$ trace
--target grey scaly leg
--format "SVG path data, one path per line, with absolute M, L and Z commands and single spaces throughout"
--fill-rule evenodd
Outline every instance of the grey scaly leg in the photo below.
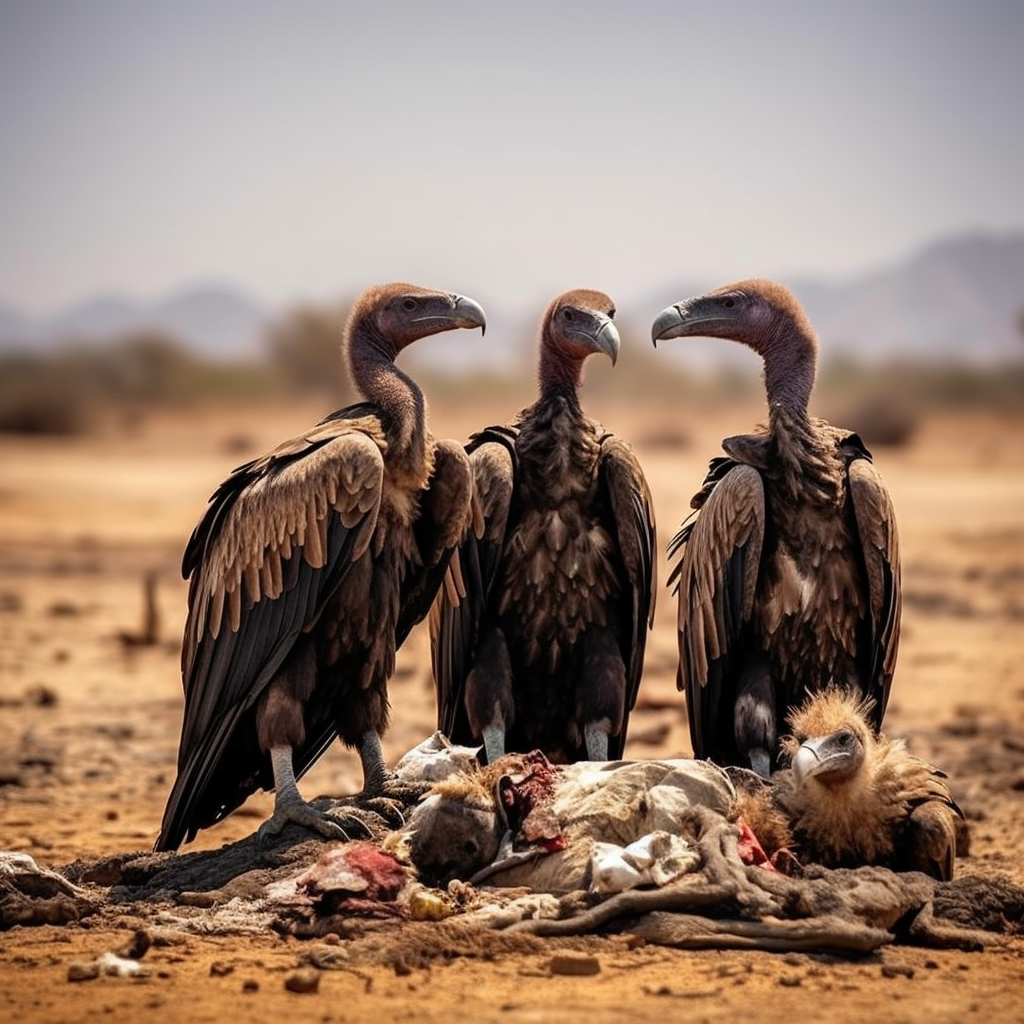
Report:
M 503 728 L 489 724 L 482 731 L 482 736 L 487 764 L 492 764 L 505 753 L 505 733 Z
M 588 723 L 585 727 L 584 732 L 588 761 L 608 761 L 608 722 L 606 718 L 599 723 Z
M 328 838 L 347 840 L 348 836 L 339 824 L 304 800 L 299 793 L 294 772 L 291 746 L 285 745 L 271 748 L 270 753 L 275 785 L 275 803 L 273 815 L 260 827 L 258 835 L 261 842 L 271 836 L 279 834 L 290 821 L 309 828 Z
M 752 770 L 765 779 L 769 779 L 771 774 L 770 767 L 770 757 L 767 751 L 762 748 L 755 748 L 748 752 Z
M 364 781 L 363 793 L 369 795 L 381 795 L 390 776 L 386 765 L 380 736 L 374 731 L 370 730 L 363 734 L 362 740 L 359 746 L 359 754 L 363 770 Z

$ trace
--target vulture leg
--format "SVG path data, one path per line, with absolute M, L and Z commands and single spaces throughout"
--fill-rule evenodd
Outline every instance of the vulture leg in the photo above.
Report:
M 258 829 L 261 841 L 280 833 L 290 821 L 310 828 L 329 838 L 347 839 L 347 835 L 341 825 L 304 800 L 298 791 L 293 764 L 293 748 L 303 743 L 305 736 L 303 713 L 305 703 L 311 696 L 316 685 L 317 669 L 314 645 L 307 637 L 295 644 L 291 654 L 261 698 L 257 714 L 257 730 L 260 746 L 270 754 L 275 786 L 275 804 L 273 816 Z
M 356 799 L 360 805 L 386 818 L 402 817 L 396 804 L 405 805 L 416 802 L 433 784 L 404 781 L 399 781 L 386 765 L 380 736 L 375 730 L 368 730 L 363 736 L 359 749 L 364 778 L 363 790 Z
M 275 805 L 273 815 L 260 827 L 258 835 L 262 843 L 271 836 L 279 834 L 290 821 L 312 829 L 327 838 L 347 840 L 348 836 L 342 827 L 322 811 L 315 808 L 304 800 L 299 793 L 295 778 L 292 757 L 292 747 L 287 746 L 274 746 L 270 752 L 275 783 Z
M 587 723 L 584 731 L 587 754 L 587 761 L 608 761 L 608 738 L 607 719 L 599 723 Z
M 492 764 L 505 753 L 505 737 L 515 718 L 511 664 L 505 638 L 499 627 L 485 627 L 481 632 L 475 664 L 466 681 L 466 709 L 472 733 L 483 741 L 487 763 Z
M 626 673 L 620 650 L 613 634 L 608 629 L 589 627 L 584 637 L 582 667 L 576 697 L 577 720 L 582 723 L 588 761 L 608 761 L 609 736 L 618 736 L 624 728 L 626 711 Z
M 764 778 L 769 778 L 772 755 L 776 749 L 777 735 L 774 688 L 771 680 L 767 661 L 763 655 L 755 655 L 749 659 L 742 670 L 739 681 L 734 713 L 734 733 L 736 745 L 741 755 L 748 758 L 751 769 Z
M 502 726 L 488 725 L 482 731 L 482 737 L 485 760 L 488 765 L 492 764 L 505 753 L 505 730 Z

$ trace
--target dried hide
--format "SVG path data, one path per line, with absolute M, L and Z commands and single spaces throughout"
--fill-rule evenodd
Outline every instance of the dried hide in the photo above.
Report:
M 638 875 L 633 884 L 676 878 L 699 860 L 686 854 L 693 841 L 691 811 L 697 806 L 731 819 L 736 811 L 736 792 L 724 771 L 709 762 L 688 760 L 590 762 L 553 766 L 538 754 L 496 762 L 483 773 L 447 782 L 415 809 L 400 841 L 424 877 L 460 877 L 494 886 L 528 886 L 536 892 L 562 893 L 593 886 L 609 892 L 620 886 L 609 881 L 616 873 L 628 879 L 628 871 L 609 870 L 609 844 L 622 848 L 655 834 L 646 849 L 631 851 L 622 863 Z M 491 782 L 490 794 L 480 783 Z

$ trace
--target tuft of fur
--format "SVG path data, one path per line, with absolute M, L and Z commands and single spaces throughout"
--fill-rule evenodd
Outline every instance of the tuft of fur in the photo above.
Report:
M 781 743 L 784 752 L 790 759 L 806 739 L 825 736 L 847 727 L 853 729 L 860 739 L 865 728 L 870 735 L 869 723 L 874 706 L 874 701 L 834 686 L 830 686 L 810 696 L 787 716 L 790 735 L 783 737 Z

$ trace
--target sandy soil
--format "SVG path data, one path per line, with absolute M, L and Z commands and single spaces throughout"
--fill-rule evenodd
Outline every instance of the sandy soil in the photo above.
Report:
M 186 592 L 176 570 L 184 542 L 212 489 L 231 467 L 316 419 L 319 408 L 241 409 L 154 416 L 126 432 L 116 424 L 78 441 L 0 438 L 0 849 L 25 851 L 47 866 L 151 846 L 171 782 L 182 710 L 178 655 Z M 67 964 L 122 946 L 136 921 L 93 927 L 88 919 L 73 927 L 16 928 L 0 935 L 0 1018 L 13 1021 L 67 1021 L 98 1017 L 138 1021 L 272 1020 L 448 1020 L 662 1020 L 669 1015 L 708 1022 L 823 1013 L 835 1024 L 882 1017 L 888 1021 L 1020 1020 L 1024 939 L 974 954 L 891 947 L 867 958 L 630 949 L 622 938 L 575 940 L 575 946 L 599 958 L 600 974 L 568 978 L 549 971 L 550 951 L 443 962 L 402 975 L 381 966 L 323 973 L 317 995 L 286 992 L 282 979 L 298 964 L 304 945 L 294 938 L 195 938 L 148 953 L 149 979 L 67 982 Z M 1024 463 L 1020 422 L 967 414 L 929 417 L 907 447 L 875 452 L 899 514 L 903 546 L 905 599 L 903 646 L 886 728 L 949 772 L 955 794 L 971 822 L 971 853 L 958 863 L 958 874 L 1003 875 L 1024 885 L 1020 846 L 1024 838 Z M 656 497 L 661 551 L 682 517 L 720 437 L 748 428 L 760 415 L 758 409 L 626 411 L 610 405 L 592 411 L 636 444 Z M 683 704 L 675 690 L 674 600 L 662 589 L 639 707 L 631 720 L 627 757 L 689 755 Z M 425 628 L 419 628 L 401 653 L 391 691 L 394 715 L 385 750 L 392 760 L 433 730 L 434 709 Z M 323 758 L 303 784 L 306 794 L 351 792 L 359 786 L 358 760 L 338 746 Z M 118 634 L 139 630 L 143 574 L 158 571 L 162 643 L 143 649 L 124 644 Z M 271 805 L 263 793 L 221 825 L 201 835 L 192 848 L 213 848 L 251 833 Z M 508 410 L 465 407 L 433 410 L 435 433 L 460 437 Z

